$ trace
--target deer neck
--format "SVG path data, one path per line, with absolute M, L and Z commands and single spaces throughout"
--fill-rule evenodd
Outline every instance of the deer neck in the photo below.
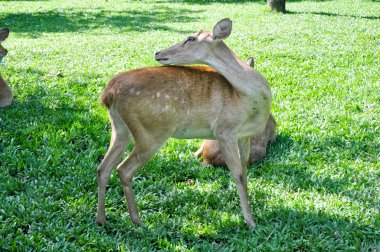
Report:
M 241 94 L 249 96 L 253 95 L 255 92 L 255 86 L 252 84 L 255 77 L 255 71 L 243 61 L 238 58 L 228 47 L 223 41 L 219 41 L 216 47 L 213 51 L 213 53 L 208 56 L 204 63 L 212 67 L 225 77 L 236 90 Z

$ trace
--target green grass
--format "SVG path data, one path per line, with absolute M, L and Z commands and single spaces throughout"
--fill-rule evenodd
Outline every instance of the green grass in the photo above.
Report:
M 150 251 L 154 250 L 189 251 L 380 251 L 380 53 L 380 4 L 376 1 L 288 1 L 286 14 L 270 13 L 262 1 L 173 0 L 119 1 L 71 1 L 1 1 L 0 27 L 10 27 L 11 35 L 3 44 L 10 52 L 0 67 L 1 73 L 13 89 L 15 96 L 14 105 L 0 111 L 0 250 L 91 250 Z M 233 19 L 233 33 L 225 42 L 243 59 L 254 56 L 257 69 L 269 80 L 273 93 L 272 111 L 278 123 L 278 139 L 271 144 L 267 158 L 249 168 L 249 188 L 252 208 L 258 224 L 256 229 L 250 230 L 244 224 L 234 183 L 226 170 L 204 166 L 190 154 L 200 145 L 200 140 L 170 140 L 136 176 L 134 186 L 139 209 L 144 226 L 133 226 L 129 218 L 117 173 L 110 180 L 106 208 L 109 224 L 102 228 L 95 223 L 97 196 L 96 168 L 108 148 L 110 128 L 105 108 L 99 105 L 99 93 L 117 72 L 154 64 L 153 53 L 177 42 L 187 34 L 202 28 L 208 30 L 224 16 Z

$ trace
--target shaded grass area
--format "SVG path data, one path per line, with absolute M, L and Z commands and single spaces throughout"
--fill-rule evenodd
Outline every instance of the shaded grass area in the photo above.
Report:
M 195 11 L 184 8 L 171 9 L 167 7 L 162 7 L 148 13 L 147 11 L 133 10 L 124 11 L 104 10 L 101 8 L 88 9 L 83 7 L 79 12 L 77 8 L 68 9 L 63 12 L 59 10 L 54 10 L 39 12 L 25 13 L 13 13 L 5 16 L 5 25 L 13 28 L 13 32 L 18 32 L 27 33 L 35 36 L 40 33 L 61 32 L 72 32 L 85 31 L 89 29 L 108 28 L 114 29 L 115 27 L 124 31 L 132 31 L 143 32 L 149 30 L 159 30 L 179 32 L 184 30 L 177 30 L 166 25 L 168 18 L 173 22 L 180 22 L 184 23 L 197 20 L 196 16 L 198 11 Z M 19 22 L 19 20 L 25 20 L 25 22 Z
M 1 1 L 0 27 L 8 26 L 12 33 L 4 45 L 10 53 L 0 66 L 1 73 L 15 91 L 14 105 L 0 111 L 0 247 L 5 250 L 46 250 L 203 251 L 286 251 L 293 250 L 316 251 L 377 251 L 380 247 L 379 183 L 380 179 L 379 77 L 380 61 L 379 5 L 373 1 L 288 1 L 288 14 L 270 13 L 262 1 L 110 1 L 101 2 L 85 1 Z M 105 109 L 99 105 L 98 97 L 107 82 L 118 72 L 147 65 L 155 65 L 152 54 L 182 39 L 187 33 L 203 29 L 211 29 L 216 21 L 227 16 L 233 20 L 233 33 L 226 42 L 243 60 L 254 55 L 255 65 L 269 80 L 273 93 L 272 112 L 278 122 L 278 138 L 269 147 L 268 156 L 248 169 L 251 205 L 259 226 L 254 230 L 247 229 L 243 220 L 234 183 L 226 170 L 204 166 L 191 155 L 200 144 L 200 140 L 170 140 L 135 177 L 134 190 L 144 226 L 136 227 L 130 222 L 117 173 L 110 179 L 106 209 L 109 222 L 104 228 L 95 224 L 96 203 L 96 169 L 109 145 L 110 129 Z

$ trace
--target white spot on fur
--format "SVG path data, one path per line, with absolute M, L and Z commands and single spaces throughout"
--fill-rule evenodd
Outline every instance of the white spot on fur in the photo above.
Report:
M 159 92 L 157 92 L 156 95 L 158 97 L 160 97 L 161 93 Z
M 171 97 L 169 95 L 165 94 L 165 99 L 169 99 Z
M 167 112 L 169 109 L 170 108 L 169 105 L 166 104 L 162 111 L 165 112 Z
M 136 94 L 136 96 L 139 96 L 141 92 L 139 91 L 137 91 Z

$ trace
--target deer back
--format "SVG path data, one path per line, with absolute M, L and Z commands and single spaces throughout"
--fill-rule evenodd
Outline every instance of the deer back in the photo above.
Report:
M 193 67 L 170 66 L 168 67 L 149 67 L 133 70 L 119 74 L 110 81 L 102 95 L 101 100 L 104 105 L 108 107 L 115 106 L 122 119 L 132 132 L 142 126 L 152 131 L 171 131 L 171 136 L 179 138 L 213 138 L 213 131 L 223 123 L 223 127 L 236 127 L 236 124 L 243 123 L 245 119 L 245 110 L 249 109 L 249 102 L 234 89 L 224 77 L 210 67 L 197 66 Z

